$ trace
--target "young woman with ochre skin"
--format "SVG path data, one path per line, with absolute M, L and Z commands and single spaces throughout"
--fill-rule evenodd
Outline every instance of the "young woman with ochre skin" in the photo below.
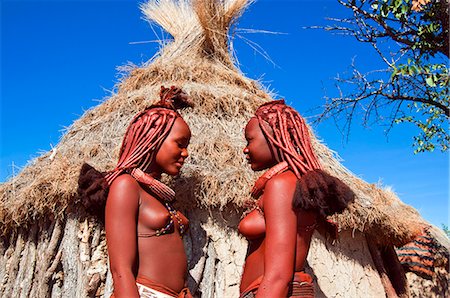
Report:
M 312 148 L 309 132 L 304 120 L 295 110 L 285 104 L 283 100 L 277 100 L 262 105 L 248 123 L 245 129 L 246 146 L 243 151 L 253 171 L 268 170 L 256 181 L 251 194 L 254 206 L 239 223 L 239 231 L 250 241 L 240 286 L 241 298 L 262 297 L 314 297 L 314 289 L 311 277 L 303 271 L 308 253 L 312 235 L 318 224 L 325 221 L 326 216 L 343 211 L 354 198 L 352 191 L 338 179 L 324 172 Z
M 119 161 L 115 169 L 105 175 L 109 190 L 106 202 L 105 223 L 109 260 L 114 286 L 113 297 L 150 297 L 154 298 L 185 297 L 192 297 L 186 287 L 187 267 L 187 259 L 182 238 L 188 226 L 188 219 L 173 207 L 175 192 L 159 180 L 162 173 L 174 176 L 178 175 L 188 155 L 187 149 L 191 135 L 190 129 L 176 109 L 187 106 L 187 96 L 181 89 L 172 86 L 170 89 L 161 87 L 161 101 L 142 112 L 133 119 L 126 132 L 119 155 Z

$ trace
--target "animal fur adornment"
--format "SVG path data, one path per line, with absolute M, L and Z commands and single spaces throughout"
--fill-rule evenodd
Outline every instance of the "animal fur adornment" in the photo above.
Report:
M 344 211 L 348 204 L 354 201 L 355 196 L 352 190 L 338 178 L 334 177 L 319 169 L 314 169 L 316 170 L 309 171 L 300 178 L 297 184 L 296 191 L 294 196 L 293 207 L 297 209 L 310 210 L 315 210 L 319 212 L 321 216 L 325 217 L 331 215 Z

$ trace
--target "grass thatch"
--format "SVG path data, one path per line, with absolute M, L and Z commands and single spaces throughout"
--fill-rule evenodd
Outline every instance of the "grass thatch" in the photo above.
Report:
M 44 154 L 30 163 L 15 177 L 0 186 L 0 220 L 4 234 L 41 218 L 62 216 L 77 203 L 76 191 L 78 174 L 82 163 L 88 162 L 100 170 L 112 170 L 117 160 L 118 150 L 127 125 L 134 115 L 156 100 L 160 85 L 179 85 L 190 95 L 195 105 L 193 109 L 184 111 L 183 115 L 191 128 L 193 135 L 189 149 L 190 157 L 181 176 L 174 182 L 180 201 L 186 204 L 195 200 L 197 207 L 220 208 L 227 206 L 241 207 L 247 198 L 255 176 L 245 163 L 242 153 L 244 144 L 243 129 L 245 124 L 260 104 L 271 99 L 271 95 L 264 91 L 259 83 L 247 78 L 232 64 L 227 45 L 229 27 L 249 3 L 244 0 L 222 0 L 196 1 L 194 6 L 187 0 L 160 0 L 142 4 L 142 9 L 148 18 L 158 23 L 174 37 L 173 42 L 168 42 L 155 59 L 140 67 L 129 66 L 129 73 L 118 85 L 118 92 L 98 106 L 89 110 L 68 129 L 54 151 Z M 320 159 L 328 171 L 342 179 L 356 192 L 358 199 L 347 212 L 335 218 L 343 228 L 360 230 L 370 234 L 380 242 L 399 244 L 411 239 L 423 221 L 414 209 L 402 203 L 392 192 L 367 183 L 352 174 L 340 164 L 334 153 L 318 141 L 314 139 L 314 147 Z

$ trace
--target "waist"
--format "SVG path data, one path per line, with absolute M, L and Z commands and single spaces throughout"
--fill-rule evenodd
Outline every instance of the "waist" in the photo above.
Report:
M 136 283 L 138 287 L 139 293 L 141 297 L 154 297 L 154 296 L 163 298 L 176 297 L 183 297 L 188 298 L 192 297 L 187 286 L 180 291 L 176 291 L 172 289 L 165 285 L 159 283 L 143 275 L 138 275 L 136 279 Z M 160 293 L 154 293 L 155 291 Z
M 163 277 L 165 276 L 178 277 L 184 282 L 187 270 L 187 257 L 182 240 L 174 235 L 164 235 L 165 239 L 158 237 L 147 238 L 143 240 L 139 239 L 138 242 L 138 252 L 139 256 L 138 267 L 139 269 L 138 274 L 149 277 Z M 170 267 L 166 265 L 170 263 Z
M 184 287 L 187 274 L 187 258 L 184 251 L 179 252 L 170 250 L 165 252 L 155 250 L 152 252 L 149 250 L 139 250 L 138 273 L 137 271 L 139 277 L 143 277 L 158 283 L 162 284 L 176 292 L 180 290 Z
M 265 241 L 259 242 L 250 242 L 247 254 L 243 268 L 243 273 L 241 277 L 241 291 L 246 288 L 255 280 L 264 274 L 265 270 Z M 306 260 L 309 250 L 309 242 L 307 247 L 304 246 L 304 244 L 297 242 L 297 248 L 295 252 L 296 256 L 294 266 L 294 272 L 303 272 L 305 269 Z
M 297 271 L 299 272 L 294 272 L 292 280 L 289 285 L 288 297 L 314 297 L 314 291 L 313 280 L 311 276 L 303 271 Z M 240 298 L 251 298 L 255 296 L 261 283 L 263 276 L 260 277 L 253 281 L 245 290 L 240 293 Z

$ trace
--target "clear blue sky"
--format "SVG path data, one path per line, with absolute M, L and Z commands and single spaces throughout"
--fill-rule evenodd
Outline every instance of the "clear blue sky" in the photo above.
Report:
M 147 23 L 142 20 L 137 1 L 82 0 L 70 1 L 3 0 L 0 5 L 1 17 L 1 128 L 0 181 L 5 181 L 13 172 L 17 173 L 29 160 L 57 144 L 64 128 L 82 115 L 83 111 L 109 95 L 117 79 L 116 67 L 131 62 L 138 64 L 146 61 L 153 56 L 157 48 L 155 43 L 132 44 L 136 42 L 156 40 L 156 36 Z M 336 94 L 332 79 L 338 74 L 346 71 L 354 58 L 357 65 L 363 70 L 375 69 L 381 65 L 376 55 L 368 46 L 360 44 L 350 37 L 345 37 L 318 30 L 308 30 L 301 27 L 326 24 L 325 17 L 343 17 L 345 13 L 336 0 L 312 1 L 279 1 L 259 0 L 249 8 L 239 22 L 238 28 L 259 29 L 287 33 L 278 35 L 266 34 L 242 34 L 247 38 L 259 44 L 267 53 L 275 64 L 270 63 L 237 36 L 234 42 L 242 71 L 252 79 L 262 79 L 263 83 L 293 105 L 307 118 L 318 112 L 311 110 L 323 104 L 323 96 Z M 370 183 L 380 182 L 393 188 L 404 202 L 413 206 L 434 225 L 449 224 L 449 155 L 438 152 L 414 155 L 410 140 L 416 131 L 411 126 L 396 126 L 386 138 L 382 127 L 363 128 L 356 122 L 346 143 L 333 122 L 326 122 L 314 127 L 317 133 L 331 149 L 336 150 L 344 160 L 344 165 Z M 157 28 L 158 35 L 163 36 Z

